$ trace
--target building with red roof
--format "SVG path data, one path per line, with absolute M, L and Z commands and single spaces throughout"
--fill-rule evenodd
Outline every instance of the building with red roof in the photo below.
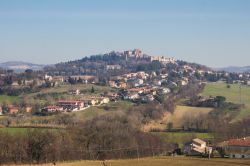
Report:
M 229 156 L 231 158 L 250 158 L 250 137 L 243 137 L 245 138 L 234 139 L 230 139 L 228 142 L 228 146 L 226 148 L 226 152 Z

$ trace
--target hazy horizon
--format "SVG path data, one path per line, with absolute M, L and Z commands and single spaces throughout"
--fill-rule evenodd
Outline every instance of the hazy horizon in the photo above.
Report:
M 150 55 L 155 56 L 163 55 L 190 62 L 194 62 L 212 67 L 243 66 L 249 66 L 250 56 L 250 1 L 246 0 L 178 0 L 174 1 L 166 0 L 107 0 L 103 1 L 93 0 L 88 0 L 84 1 L 76 0 L 72 1 L 68 0 L 40 0 L 36 1 L 28 0 L 0 0 L 0 63 L 8 61 L 22 61 L 40 64 L 52 64 L 72 60 L 80 59 L 86 56 L 109 52 L 113 50 L 118 51 L 137 48 Z

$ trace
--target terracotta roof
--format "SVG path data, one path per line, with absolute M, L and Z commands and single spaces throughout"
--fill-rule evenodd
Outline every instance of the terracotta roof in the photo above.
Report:
M 229 140 L 229 141 L 228 145 L 231 146 L 245 146 L 250 147 L 250 137 L 244 137 L 246 138 L 234 139 Z

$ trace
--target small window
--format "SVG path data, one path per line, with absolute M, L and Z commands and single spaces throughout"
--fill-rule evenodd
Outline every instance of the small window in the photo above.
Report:
M 245 158 L 244 154 L 243 156 L 242 154 L 242 158 Z
M 235 158 L 235 155 L 233 153 L 232 157 Z

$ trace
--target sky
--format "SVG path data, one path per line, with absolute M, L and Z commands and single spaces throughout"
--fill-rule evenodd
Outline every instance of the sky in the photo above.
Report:
M 186 61 L 199 63 L 212 67 L 239 66 L 245 66 L 250 65 L 250 0 L 0 0 L 0 62 L 13 61 L 26 61 L 41 64 L 52 64 L 71 60 L 80 59 L 86 56 L 109 52 L 114 50 L 120 51 L 137 48 L 141 48 L 143 52 L 153 56 L 167 56 Z

